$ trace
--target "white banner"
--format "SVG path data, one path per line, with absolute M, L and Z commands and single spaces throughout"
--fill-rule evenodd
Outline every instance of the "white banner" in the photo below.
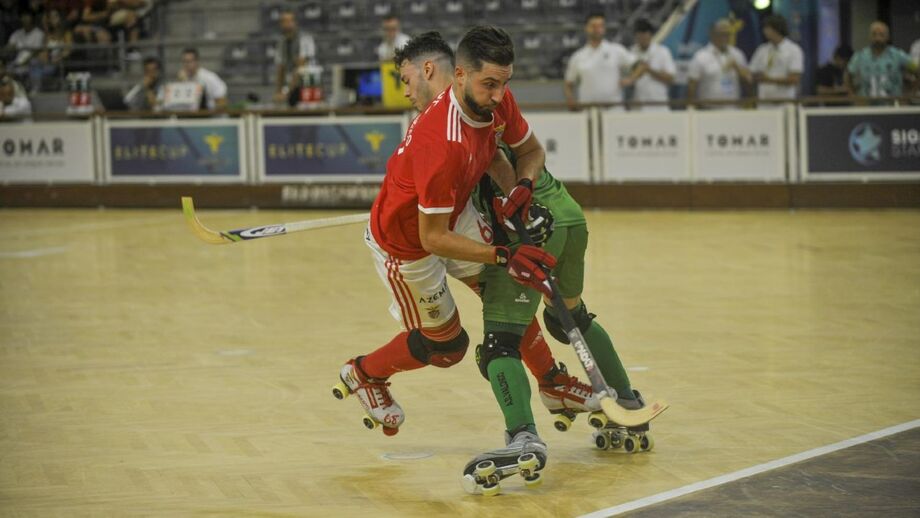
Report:
M 608 111 L 601 114 L 602 134 L 603 180 L 608 181 L 639 180 L 644 181 L 686 181 L 690 180 L 689 151 L 689 117 L 687 112 L 612 112 Z
M 739 110 L 695 111 L 692 117 L 693 135 L 693 179 L 698 180 L 736 180 L 781 181 L 785 180 L 785 135 L 783 129 L 784 109 L 762 109 L 757 111 Z
M 564 181 L 575 181 L 586 182 L 590 181 L 589 152 L 588 113 L 545 113 L 535 112 L 525 114 L 525 118 L 540 142 L 546 151 L 546 168 L 555 177 Z
M 88 122 L 59 122 L 13 123 L 0 125 L 0 182 L 24 183 L 63 182 L 94 182 L 94 161 L 92 123 Z

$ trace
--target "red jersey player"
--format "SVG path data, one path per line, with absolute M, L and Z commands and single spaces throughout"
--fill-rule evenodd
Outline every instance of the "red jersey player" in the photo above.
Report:
M 458 310 L 446 282 L 449 274 L 477 290 L 479 274 L 486 263 L 504 265 L 515 280 L 549 294 L 543 267 L 554 267 L 555 259 L 538 247 L 522 246 L 512 253 L 507 247 L 491 247 L 491 229 L 470 203 L 470 194 L 492 162 L 499 138 L 514 148 L 517 158 L 516 174 L 521 180 L 512 188 L 502 209 L 509 217 L 530 205 L 532 183 L 544 166 L 545 153 L 521 114 L 507 84 L 513 72 L 513 45 L 507 33 L 495 27 L 473 27 L 459 43 L 453 82 L 412 122 L 402 143 L 389 159 L 383 186 L 373 205 L 365 237 L 379 275 L 392 296 L 391 313 L 407 329 L 370 354 L 351 359 L 341 368 L 340 381 L 332 390 L 338 399 L 355 393 L 366 410 L 365 423 L 370 429 L 382 424 L 385 435 L 395 435 L 405 415 L 389 391 L 389 377 L 397 372 L 412 370 L 429 365 L 448 368 L 462 360 L 470 341 L 460 322 Z

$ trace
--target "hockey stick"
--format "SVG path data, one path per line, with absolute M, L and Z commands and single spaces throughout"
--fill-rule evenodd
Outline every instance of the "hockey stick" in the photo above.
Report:
M 643 408 L 635 410 L 628 410 L 616 403 L 617 396 L 615 390 L 607 385 L 581 332 L 566 306 L 556 283 L 548 269 L 544 269 L 547 275 L 552 294 L 551 302 L 566 334 L 589 378 L 593 391 L 597 396 L 604 414 L 613 422 L 619 425 L 629 427 L 637 427 L 650 421 L 668 408 L 668 404 L 660 400 L 648 402 Z M 511 220 L 521 242 L 528 245 L 533 245 L 533 241 L 519 215 L 514 215 Z
M 323 218 L 287 223 L 275 224 L 224 231 L 217 231 L 210 229 L 202 224 L 195 213 L 193 199 L 189 197 L 182 197 L 181 200 L 183 212 L 186 220 L 193 233 L 199 238 L 209 244 L 226 244 L 308 230 L 358 223 L 364 222 L 369 219 L 369 213 L 357 214 L 327 218 Z

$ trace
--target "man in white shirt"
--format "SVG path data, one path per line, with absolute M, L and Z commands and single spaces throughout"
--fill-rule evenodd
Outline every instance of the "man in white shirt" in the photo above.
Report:
M 587 44 L 573 54 L 569 60 L 565 76 L 564 93 L 570 109 L 575 109 L 577 103 L 585 104 L 596 103 L 615 103 L 622 102 L 622 88 L 631 84 L 644 70 L 644 66 L 636 67 L 628 78 L 621 79 L 621 73 L 635 64 L 635 57 L 622 45 L 604 40 L 606 22 L 604 14 L 588 14 L 585 27 Z M 577 85 L 577 102 L 575 93 Z
M 0 79 L 0 119 L 12 119 L 25 118 L 31 115 L 31 105 L 24 89 L 8 74 L 4 74 Z
M 195 82 L 202 86 L 202 95 L 201 108 L 209 110 L 222 109 L 226 108 L 227 85 L 217 74 L 199 66 L 199 55 L 196 48 L 185 48 L 182 53 L 182 67 L 178 74 L 179 80 Z
M 654 28 L 648 20 L 639 19 L 634 26 L 635 43 L 630 50 L 639 62 L 645 64 L 645 70 L 635 82 L 633 100 L 641 102 L 665 102 L 669 100 L 668 91 L 669 85 L 673 83 L 676 67 L 669 49 L 652 41 L 654 33 Z M 671 108 L 666 104 L 634 107 L 633 109 L 639 111 L 667 111 Z
M 801 47 L 788 38 L 788 27 L 785 19 L 779 15 L 771 15 L 764 20 L 763 34 L 768 41 L 758 47 L 751 60 L 751 70 L 758 85 L 758 98 L 763 99 L 796 99 L 804 65 L 804 56 Z
M 301 70 L 315 59 L 316 47 L 313 36 L 309 33 L 298 29 L 296 18 L 294 13 L 290 11 L 281 12 L 279 20 L 281 35 L 276 46 L 274 60 L 276 66 L 275 101 L 280 102 L 286 101 L 291 107 L 298 103 L 300 97 L 299 92 L 303 84 Z
M 11 34 L 7 46 L 17 51 L 11 67 L 19 71 L 24 71 L 32 60 L 38 56 L 40 51 L 44 44 L 45 36 L 42 30 L 36 26 L 34 15 L 30 12 L 26 11 L 21 14 L 20 19 L 22 27 Z
M 401 32 L 400 27 L 400 20 L 396 15 L 390 14 L 383 18 L 381 25 L 383 40 L 377 48 L 377 57 L 380 62 L 390 61 L 394 58 L 396 50 L 401 48 L 410 40 L 409 36 Z
M 731 33 L 731 23 L 726 19 L 721 19 L 714 23 L 710 31 L 710 43 L 695 53 L 688 67 L 688 100 L 739 100 L 742 96 L 742 83 L 750 84 L 752 79 L 744 54 L 737 48 L 729 44 Z M 734 108 L 732 105 L 721 105 L 716 107 Z

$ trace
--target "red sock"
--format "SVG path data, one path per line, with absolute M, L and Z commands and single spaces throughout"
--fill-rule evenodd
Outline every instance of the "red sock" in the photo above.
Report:
M 413 357 L 407 343 L 408 332 L 401 332 L 388 343 L 362 358 L 360 364 L 361 370 L 367 375 L 374 378 L 385 379 L 398 372 L 422 368 L 425 364 Z
M 520 349 L 523 361 L 536 379 L 540 382 L 543 378 L 555 365 L 555 361 L 548 345 L 544 339 L 539 325 L 535 317 L 526 330 L 523 336 Z

